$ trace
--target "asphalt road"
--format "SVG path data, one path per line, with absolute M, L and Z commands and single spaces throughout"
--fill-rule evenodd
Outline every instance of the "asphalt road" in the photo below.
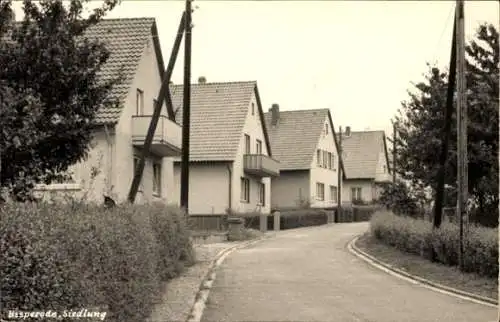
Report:
M 345 245 L 358 234 L 366 231 L 368 227 L 366 223 L 356 224 L 337 224 L 279 232 L 275 237 L 232 253 L 218 269 L 217 277 L 209 296 L 202 321 L 301 321 L 376 322 L 488 322 L 497 320 L 497 309 L 463 300 L 422 287 L 390 275 L 373 267 L 349 253 Z

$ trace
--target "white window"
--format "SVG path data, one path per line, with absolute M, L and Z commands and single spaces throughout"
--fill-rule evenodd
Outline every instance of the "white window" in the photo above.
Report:
M 265 206 L 265 185 L 264 183 L 260 183 L 259 192 L 259 201 L 260 205 Z
M 331 169 L 335 170 L 335 156 L 333 152 L 331 155 L 331 159 L 332 167 Z
M 255 105 L 252 101 L 251 106 L 251 112 L 253 116 L 255 113 Z
M 337 187 L 335 186 L 330 185 L 330 199 L 333 203 L 337 203 L 338 191 Z
M 256 154 L 257 154 L 261 155 L 262 153 L 262 141 L 260 140 L 256 140 Z
M 328 160 L 327 162 L 328 155 L 326 151 L 322 151 L 323 153 L 323 167 L 326 168 L 327 168 Z
M 320 167 L 321 167 L 321 150 L 318 149 L 317 152 L 317 166 Z
M 144 115 L 144 93 L 141 89 L 137 89 L 136 96 L 136 115 Z
M 250 140 L 250 136 L 246 134 L 245 135 L 245 154 L 249 154 L 251 153 Z
M 328 135 L 329 131 L 328 130 L 328 123 L 326 123 L 325 126 L 325 135 Z
M 316 196 L 317 200 L 319 200 L 323 201 L 325 197 L 325 187 L 323 183 L 316 183 Z
M 241 181 L 241 194 L 240 198 L 242 202 L 249 203 L 250 199 L 250 183 L 248 178 L 243 178 L 242 176 Z
M 159 162 L 154 162 L 153 165 L 153 194 L 159 196 L 161 195 L 161 185 L 162 181 L 161 179 L 162 173 L 161 169 L 162 171 L 161 163 Z
M 328 152 L 328 169 L 332 169 L 333 168 L 332 165 L 333 165 L 332 158 L 332 153 Z
M 351 201 L 361 201 L 362 199 L 362 194 L 361 196 L 362 190 L 362 188 L 360 187 L 355 187 L 351 188 Z

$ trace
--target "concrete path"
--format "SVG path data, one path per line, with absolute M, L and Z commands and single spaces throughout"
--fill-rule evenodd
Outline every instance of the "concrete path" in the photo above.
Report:
M 369 226 L 365 223 L 354 224 L 336 224 L 312 228 L 306 228 L 280 232 L 276 237 L 259 243 L 249 248 L 239 250 L 228 257 L 217 272 L 217 278 L 210 293 L 202 321 L 296 321 L 381 322 L 488 322 L 497 320 L 497 309 L 445 295 L 391 276 L 371 266 L 346 251 L 346 245 L 354 236 L 367 230 Z

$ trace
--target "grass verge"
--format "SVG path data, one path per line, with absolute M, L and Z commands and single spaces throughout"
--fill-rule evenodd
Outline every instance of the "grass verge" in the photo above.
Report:
M 394 267 L 405 271 L 410 274 L 450 287 L 463 291 L 498 300 L 498 279 L 482 277 L 473 273 L 464 273 L 459 271 L 456 267 L 433 263 L 419 256 L 411 254 L 405 253 L 395 248 L 382 243 L 368 232 L 357 240 L 356 245 L 358 248 L 381 261 Z

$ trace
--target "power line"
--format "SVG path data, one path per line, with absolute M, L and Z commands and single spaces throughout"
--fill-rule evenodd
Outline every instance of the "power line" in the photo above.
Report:
M 452 14 L 454 11 L 455 10 L 453 5 L 449 8 L 448 15 L 445 21 L 445 23 L 443 27 L 438 41 L 435 48 L 434 52 L 432 56 L 434 61 L 436 61 L 436 56 L 438 51 L 441 46 L 442 41 L 444 34 L 448 27 L 450 22 L 450 18 L 452 17 Z

